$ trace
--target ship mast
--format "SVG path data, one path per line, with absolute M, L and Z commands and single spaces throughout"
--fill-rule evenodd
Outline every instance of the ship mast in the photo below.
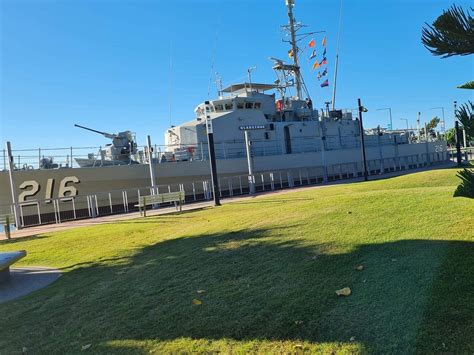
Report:
M 289 26 L 289 30 L 291 38 L 290 43 L 292 47 L 292 54 L 294 64 L 294 68 L 296 84 L 297 99 L 301 99 L 302 95 L 302 83 L 299 64 L 298 57 L 298 49 L 296 35 L 295 21 L 293 13 L 294 0 L 286 0 L 286 5 L 288 10 Z

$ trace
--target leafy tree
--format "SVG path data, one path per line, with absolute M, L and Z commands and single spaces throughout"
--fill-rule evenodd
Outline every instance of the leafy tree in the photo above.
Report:
M 444 138 L 449 146 L 454 146 L 456 142 L 455 135 L 455 128 L 450 128 L 452 129 L 447 130 L 444 136 Z
M 468 55 L 474 53 L 474 20 L 469 11 L 465 11 L 460 7 L 454 5 L 449 9 L 442 12 L 444 13 L 434 21 L 432 25 L 427 24 L 422 30 L 422 42 L 427 49 L 434 55 L 448 57 L 455 55 Z
M 435 117 L 429 121 L 426 126 L 428 133 L 429 134 L 434 137 L 436 136 L 435 128 L 436 128 L 440 121 L 441 120 L 437 117 Z M 424 136 L 425 133 L 425 127 L 421 128 L 421 132 Z
M 460 106 L 456 111 L 456 116 L 461 124 L 461 128 L 465 130 L 468 140 L 474 140 L 474 105 L 470 100 L 468 103 Z
M 461 180 L 461 183 L 457 188 L 454 193 L 454 197 L 463 196 L 463 197 L 474 198 L 474 171 L 466 168 L 464 170 L 459 172 L 457 175 Z

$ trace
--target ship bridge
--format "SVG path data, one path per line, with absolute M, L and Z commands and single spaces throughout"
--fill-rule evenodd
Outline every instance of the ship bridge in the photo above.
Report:
M 237 94 L 252 92 L 263 93 L 266 91 L 275 89 L 279 86 L 275 84 L 252 83 L 243 82 L 245 83 L 241 83 L 233 84 L 223 89 L 222 92 L 239 95 Z

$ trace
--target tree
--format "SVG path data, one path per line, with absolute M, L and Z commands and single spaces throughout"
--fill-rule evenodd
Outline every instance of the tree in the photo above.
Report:
M 435 117 L 429 121 L 426 125 L 427 130 L 430 135 L 435 137 L 436 135 L 435 129 L 439 123 L 440 121 L 441 120 L 437 117 Z M 421 132 L 424 136 L 425 133 L 424 128 L 425 127 L 421 128 Z
M 468 103 L 460 106 L 456 111 L 456 116 L 461 125 L 461 128 L 465 130 L 466 132 L 467 139 L 470 140 L 474 139 L 474 104 L 469 101 Z
M 469 11 L 465 11 L 460 7 L 454 5 L 446 11 L 434 21 L 432 25 L 427 24 L 422 30 L 422 42 L 427 49 L 434 55 L 441 56 L 444 58 L 456 55 L 468 55 L 474 53 L 474 20 Z
M 458 88 L 463 89 L 474 89 L 474 81 L 470 81 L 460 86 L 458 86 Z
M 444 138 L 449 146 L 454 146 L 456 142 L 455 134 L 455 128 L 450 128 L 452 129 L 447 130 L 445 134 Z

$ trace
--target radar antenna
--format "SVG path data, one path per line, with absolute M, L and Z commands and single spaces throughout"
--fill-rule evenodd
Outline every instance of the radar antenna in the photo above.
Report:
M 302 90 L 304 89 L 307 95 L 309 96 L 304 84 L 304 81 L 301 74 L 299 63 L 299 53 L 298 42 L 316 33 L 323 33 L 327 31 L 319 31 L 303 33 L 296 33 L 302 28 L 307 26 L 295 21 L 293 10 L 295 0 L 284 0 L 288 11 L 289 24 L 283 25 L 282 28 L 289 36 L 291 40 L 283 40 L 291 45 L 291 56 L 293 59 L 293 65 L 282 65 L 283 63 L 275 62 L 274 70 L 286 70 L 294 75 L 296 87 L 296 99 L 302 99 Z
M 220 98 L 222 98 L 223 87 L 222 83 L 222 79 L 219 73 L 217 71 L 215 74 L 215 82 L 217 89 L 219 99 Z
M 295 25 L 295 21 L 292 10 L 294 5 L 294 0 L 286 0 L 286 4 L 288 11 L 289 25 L 285 25 L 284 27 L 290 34 L 291 39 L 290 42 L 292 49 L 291 49 L 293 56 L 294 67 L 294 71 L 296 82 L 297 97 L 299 100 L 302 96 L 301 80 L 301 76 L 298 58 L 299 57 L 297 44 L 296 37 L 296 33 L 303 25 L 296 23 Z
M 256 69 L 256 66 L 252 66 L 247 69 L 248 74 L 249 86 L 250 91 L 252 91 L 252 85 L 251 74 L 254 69 Z

